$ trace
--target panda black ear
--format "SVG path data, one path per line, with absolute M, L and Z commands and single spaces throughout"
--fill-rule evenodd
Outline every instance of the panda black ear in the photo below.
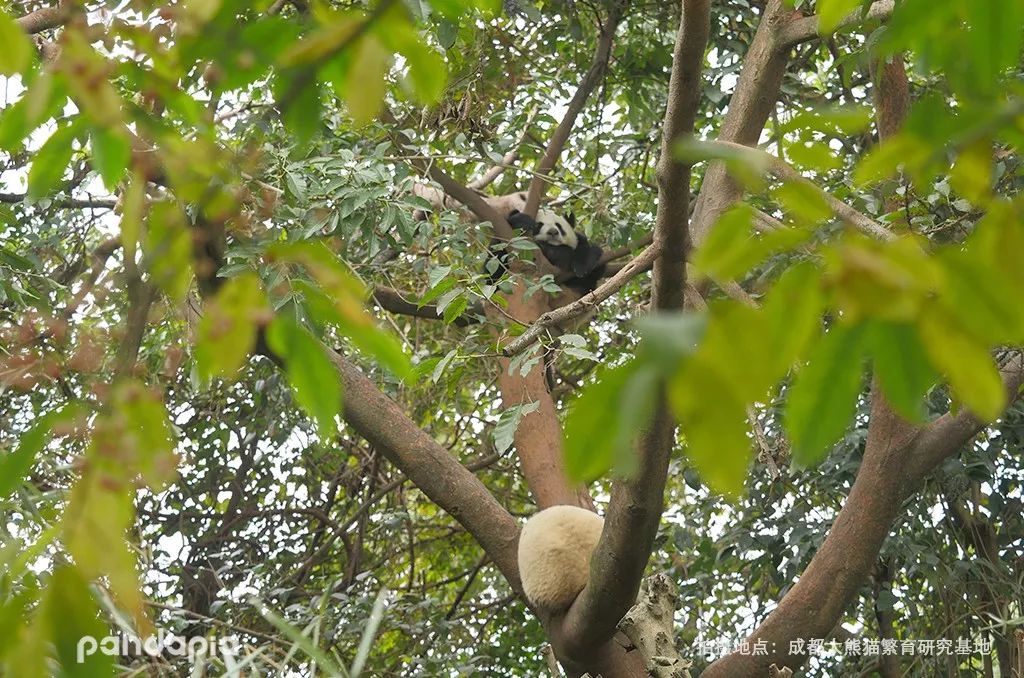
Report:
M 576 221 L 575 216 L 573 212 L 569 212 L 567 219 L 570 225 L 575 229 L 576 225 Z

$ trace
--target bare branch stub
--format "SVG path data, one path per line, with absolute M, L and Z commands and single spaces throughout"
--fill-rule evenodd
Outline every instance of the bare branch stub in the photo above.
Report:
M 689 668 L 692 663 L 680 655 L 675 643 L 674 614 L 678 599 L 677 588 L 666 574 L 657 574 L 644 580 L 637 603 L 630 609 L 618 624 L 618 629 L 624 633 L 643 656 L 648 675 L 654 678 L 690 678 Z

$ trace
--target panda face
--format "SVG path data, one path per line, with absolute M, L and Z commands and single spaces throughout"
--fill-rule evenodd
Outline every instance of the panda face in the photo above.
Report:
M 545 209 L 539 209 L 536 219 L 536 230 L 534 239 L 539 242 L 543 242 L 555 246 L 566 246 L 572 249 L 576 248 L 578 244 L 578 239 L 575 233 L 572 221 L 566 219 L 552 211 Z

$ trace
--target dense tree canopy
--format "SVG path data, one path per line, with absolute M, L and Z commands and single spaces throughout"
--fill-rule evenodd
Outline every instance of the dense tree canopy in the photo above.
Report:
M 7 0 L 0 8 L 0 416 L 0 659 L 8 675 L 378 675 L 612 676 L 923 675 L 1024 676 L 1024 407 L 1017 399 L 1024 377 L 1024 166 L 1024 0 L 685 0 L 674 2 L 543 0 Z M 595 508 L 607 519 L 585 588 L 565 615 L 531 610 L 522 596 L 515 553 L 521 519 L 553 503 Z M 604 277 L 594 292 L 565 304 L 566 277 L 506 222 L 508 196 L 523 193 L 531 215 L 541 206 L 575 216 L 578 229 L 603 248 Z M 84 637 L 145 637 L 159 630 L 188 639 L 233 639 L 206 652 L 82 652 Z M 647 593 L 675 606 L 674 620 L 633 608 L 644 575 L 663 574 Z M 653 652 L 635 628 L 616 632 L 626 612 L 675 636 Z

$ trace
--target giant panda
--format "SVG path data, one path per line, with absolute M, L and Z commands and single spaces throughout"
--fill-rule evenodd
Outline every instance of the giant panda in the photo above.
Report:
M 571 213 L 565 218 L 550 210 L 540 208 L 532 231 L 534 239 L 549 262 L 562 272 L 568 275 L 563 284 L 576 292 L 581 296 L 594 290 L 598 281 L 604 273 L 605 267 L 601 262 L 603 251 L 601 247 L 590 243 L 585 235 L 576 231 L 575 215 Z M 528 216 L 513 209 L 508 218 L 520 221 Z
M 550 614 L 564 613 L 588 583 L 590 558 L 600 538 L 604 523 L 603 518 L 588 510 L 577 506 L 559 505 L 544 509 L 527 520 L 521 532 L 518 547 L 518 566 L 523 589 L 527 599 L 537 609 Z
M 521 231 L 531 236 L 547 260 L 560 272 L 559 283 L 573 292 L 577 298 L 594 290 L 605 271 L 605 266 L 601 261 L 604 249 L 590 243 L 584 234 L 576 232 L 574 214 L 570 213 L 567 218 L 545 208 L 540 208 L 535 219 L 517 209 L 512 209 L 505 217 L 514 230 Z M 487 267 L 489 274 L 489 282 L 493 283 L 506 271 L 507 253 L 499 253 Z

